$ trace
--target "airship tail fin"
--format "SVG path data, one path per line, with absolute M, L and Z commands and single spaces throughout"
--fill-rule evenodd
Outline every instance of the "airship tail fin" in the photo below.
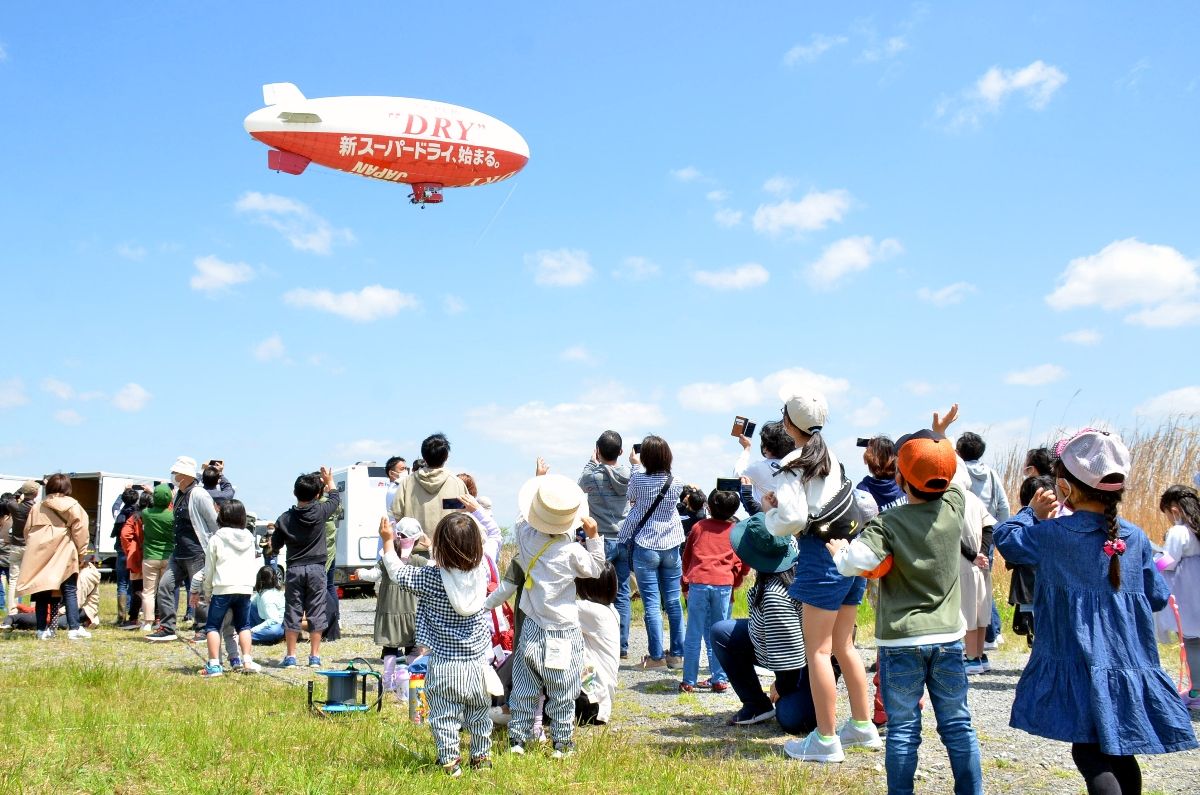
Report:
M 284 82 L 284 83 L 263 84 L 263 96 L 265 105 L 275 105 L 290 102 L 303 102 L 306 98 L 295 84 Z

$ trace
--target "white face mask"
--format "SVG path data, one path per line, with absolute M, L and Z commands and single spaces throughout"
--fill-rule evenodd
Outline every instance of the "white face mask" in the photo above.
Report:
M 1055 481 L 1055 489 L 1059 502 L 1067 505 L 1073 492 L 1071 486 L 1064 479 L 1060 478 Z

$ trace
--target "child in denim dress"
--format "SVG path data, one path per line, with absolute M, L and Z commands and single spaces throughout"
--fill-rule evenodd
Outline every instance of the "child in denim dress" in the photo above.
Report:
M 1153 612 L 1166 606 L 1169 588 L 1155 566 L 1151 545 L 1143 530 L 1117 517 L 1130 468 L 1130 453 L 1118 437 L 1107 432 L 1086 429 L 1056 445 L 1055 492 L 1073 513 L 1051 519 L 1058 507 L 1054 494 L 1040 489 L 1029 506 L 995 529 L 996 546 L 1007 561 L 1037 567 L 1035 610 L 1038 639 L 1017 687 L 1009 725 L 1034 735 L 1071 743 L 1073 760 L 1092 794 L 1141 792 L 1141 772 L 1134 754 L 1160 754 L 1198 747 L 1187 710 L 1161 665 L 1155 638 Z

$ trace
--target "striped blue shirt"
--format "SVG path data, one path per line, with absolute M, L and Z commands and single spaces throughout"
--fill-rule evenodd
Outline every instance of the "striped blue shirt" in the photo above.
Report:
M 646 549 L 659 551 L 671 549 L 682 545 L 685 540 L 685 533 L 677 507 L 684 485 L 683 481 L 675 478 L 650 518 L 636 535 L 636 544 Z M 639 523 L 659 494 L 668 477 L 666 473 L 647 475 L 639 466 L 631 475 L 627 492 L 631 506 L 618 535 L 618 542 L 625 542 L 632 537 Z

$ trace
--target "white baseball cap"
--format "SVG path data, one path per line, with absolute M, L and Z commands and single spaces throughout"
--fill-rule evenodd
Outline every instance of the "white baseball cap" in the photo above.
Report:
M 793 425 L 805 433 L 812 434 L 820 432 L 826 423 L 828 416 L 828 404 L 823 394 L 801 387 L 783 387 L 778 395 L 784 404 L 784 413 Z
M 1131 456 L 1128 449 L 1118 436 L 1108 432 L 1090 428 L 1079 430 L 1073 437 L 1059 441 L 1055 447 L 1055 453 L 1069 473 L 1087 486 L 1102 491 L 1119 491 L 1123 489 L 1131 466 Z

